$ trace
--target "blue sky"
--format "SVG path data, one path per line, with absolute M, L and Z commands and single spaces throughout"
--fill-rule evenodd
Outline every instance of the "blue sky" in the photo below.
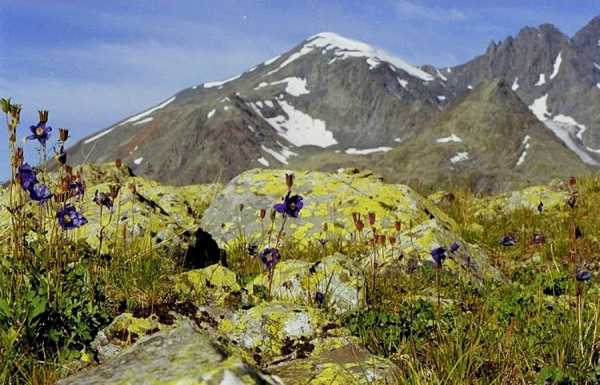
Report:
M 0 0 L 0 96 L 10 96 L 24 105 L 21 136 L 36 118 L 35 111 L 44 107 L 50 110 L 52 126 L 70 128 L 76 140 L 155 104 L 181 89 L 207 81 L 227 78 L 289 49 L 307 37 L 322 31 L 331 31 L 378 46 L 414 64 L 454 65 L 466 61 L 483 52 L 491 40 L 499 40 L 516 33 L 526 25 L 535 26 L 549 21 L 570 36 L 600 12 L 600 1 L 596 0 L 476 0 L 369 0 L 293 0 L 214 0 L 80 0 Z M 6 148 L 6 139 L 1 137 L 0 149 Z M 6 156 L 0 150 L 0 166 Z

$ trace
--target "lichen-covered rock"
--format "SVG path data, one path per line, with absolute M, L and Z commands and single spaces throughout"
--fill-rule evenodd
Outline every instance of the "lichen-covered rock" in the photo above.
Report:
M 558 211 L 565 207 L 568 196 L 568 192 L 545 186 L 533 186 L 524 189 L 501 194 L 496 196 L 476 199 L 473 203 L 475 210 L 475 216 L 477 217 L 490 219 L 499 214 L 508 214 L 519 209 L 527 209 L 532 210 L 537 213 L 537 209 L 540 203 L 543 203 L 543 207 L 544 211 Z
M 364 241 L 373 238 L 373 228 L 368 224 L 367 213 L 375 213 L 374 227 L 376 232 L 399 240 L 395 246 L 386 243 L 381 263 L 385 265 L 404 263 L 401 255 L 415 258 L 422 262 L 431 260 L 431 249 L 440 246 L 447 247 L 456 241 L 465 246 L 456 254 L 459 270 L 480 278 L 496 274 L 483 250 L 467 244 L 458 234 L 458 225 L 428 200 L 422 197 L 407 186 L 395 184 L 386 184 L 372 174 L 332 174 L 304 171 L 295 174 L 294 192 L 304 196 L 304 205 L 299 218 L 289 218 L 286 223 L 285 241 L 296 243 L 301 247 L 310 243 L 315 244 L 320 240 Z M 230 241 L 242 234 L 247 241 L 263 246 L 268 238 L 269 223 L 261 224 L 257 217 L 261 208 L 268 208 L 281 199 L 287 188 L 283 177 L 286 172 L 278 170 L 252 170 L 242 174 L 230 182 L 205 212 L 201 225 L 222 242 Z M 352 213 L 361 213 L 365 228 L 361 231 L 356 231 Z M 274 228 L 279 229 L 281 219 L 277 218 Z M 362 265 L 368 264 L 369 260 L 365 255 Z M 395 226 L 398 221 L 401 229 Z
M 382 250 L 378 249 L 362 261 L 366 267 L 374 262 L 381 268 L 414 259 L 420 263 L 433 263 L 431 251 L 439 247 L 445 248 L 448 259 L 444 264 L 445 268 L 454 270 L 460 274 L 468 273 L 469 276 L 479 279 L 488 278 L 499 278 L 499 273 L 490 263 L 486 253 L 479 246 L 467 243 L 456 233 L 451 231 L 435 219 L 431 219 L 397 234 L 395 246 L 387 246 Z M 454 252 L 449 252 L 450 246 L 455 243 L 460 247 Z
M 199 330 L 188 320 L 180 320 L 174 329 L 161 331 L 142 338 L 132 346 L 100 366 L 80 372 L 59 382 L 58 385 L 173 385 L 177 384 L 196 385 L 270 385 L 280 385 L 280 382 L 247 365 L 239 356 L 232 354 L 223 346 L 210 338 L 207 333 Z
M 367 213 L 372 212 L 376 217 L 376 228 L 381 229 L 393 228 L 396 221 L 400 221 L 405 227 L 410 223 L 415 225 L 434 217 L 451 229 L 456 229 L 456 224 L 444 213 L 427 200 L 405 185 L 383 183 L 379 178 L 370 174 L 353 174 L 345 173 L 333 174 L 309 171 L 297 171 L 295 175 L 294 192 L 304 197 L 304 206 L 298 219 L 290 218 L 287 223 L 286 235 L 304 244 L 324 238 L 337 237 L 348 237 L 355 231 L 352 214 L 356 212 L 362 214 L 365 224 Z M 203 228 L 208 231 L 222 243 L 239 237 L 241 231 L 248 239 L 256 239 L 264 241 L 269 223 L 261 224 L 258 218 L 260 209 L 270 209 L 274 204 L 278 203 L 286 192 L 285 171 L 277 170 L 256 169 L 245 172 L 232 180 L 216 198 L 205 212 L 201 223 Z M 240 204 L 244 205 L 240 211 Z M 279 221 L 275 227 L 279 228 Z M 325 224 L 328 230 L 324 231 Z
M 239 297 L 241 288 L 237 281 L 236 273 L 218 264 L 214 264 L 206 268 L 188 271 L 177 275 L 173 278 L 175 294 L 182 300 L 191 300 L 195 303 L 202 305 L 224 305 L 235 297 Z
M 112 164 L 86 165 L 81 167 L 86 184 L 86 192 L 82 200 L 76 202 L 77 209 L 86 217 L 88 223 L 78 229 L 76 238 L 85 239 L 91 247 L 97 249 L 100 245 L 100 234 L 103 227 L 102 253 L 110 254 L 115 247 L 124 246 L 113 243 L 117 239 L 136 237 L 144 237 L 153 245 L 160 244 L 170 248 L 186 248 L 191 240 L 191 235 L 198 228 L 200 219 L 204 211 L 214 197 L 223 186 L 216 184 L 181 186 L 168 186 L 143 178 L 133 176 L 127 167 L 118 168 Z M 93 200 L 96 191 L 108 193 L 111 185 L 120 185 L 120 191 L 112 210 L 102 208 L 102 216 L 100 208 Z M 8 212 L 3 209 L 0 213 L 0 225 L 5 228 L 10 219 Z M 0 204 L 8 206 L 8 195 L 5 188 L 0 195 Z M 48 177 L 50 190 L 56 191 L 57 176 Z M 37 202 L 25 205 L 25 209 L 37 213 Z M 131 183 L 136 186 L 136 194 L 132 194 L 127 188 Z M 50 222 L 55 221 L 54 216 L 48 216 L 46 226 L 50 228 Z
M 364 295 L 363 280 L 360 267 L 344 255 L 338 253 L 316 262 L 310 262 L 298 260 L 284 260 L 275 267 L 273 275 L 271 294 L 273 298 L 282 301 L 317 306 L 321 306 L 328 311 L 332 311 L 338 314 L 358 308 L 364 304 Z M 247 289 L 251 296 L 258 302 L 269 286 L 268 272 L 264 272 L 247 285 Z M 260 288 L 259 293 L 254 292 Z
M 218 329 L 224 336 L 252 354 L 252 358 L 258 363 L 267 364 L 283 356 L 293 355 L 302 357 L 311 353 L 315 346 L 310 341 L 320 336 L 334 334 L 330 329 L 332 324 L 322 311 L 315 308 L 281 302 L 265 302 L 247 310 L 240 310 L 231 317 L 220 321 Z M 348 332 L 333 327 L 344 334 Z
M 155 315 L 145 318 L 138 318 L 129 313 L 123 313 L 116 317 L 108 326 L 101 330 L 91 344 L 92 349 L 96 351 L 99 361 L 104 362 L 112 358 L 120 353 L 124 349 L 142 337 L 146 335 L 154 333 L 160 330 L 168 329 L 172 326 L 162 324 Z
M 276 375 L 287 385 L 345 385 L 349 384 L 364 385 L 384 385 L 397 383 L 399 368 L 389 360 L 369 353 L 364 347 L 347 340 L 327 349 L 321 349 L 306 358 L 287 362 L 269 369 L 272 373 Z

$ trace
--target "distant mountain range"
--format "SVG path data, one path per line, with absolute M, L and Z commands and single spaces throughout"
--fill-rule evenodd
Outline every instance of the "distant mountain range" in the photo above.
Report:
M 590 172 L 600 165 L 600 17 L 596 17 L 570 39 L 550 24 L 524 28 L 515 36 L 491 44 L 483 55 L 456 67 L 413 66 L 374 47 L 331 33 L 321 33 L 307 39 L 289 51 L 225 81 L 206 83 L 183 90 L 158 105 L 80 141 L 69 150 L 71 162 L 123 160 L 138 174 L 175 184 L 227 180 L 245 170 L 258 167 L 280 167 L 331 170 L 351 166 L 373 169 L 391 181 L 407 181 L 442 188 L 450 184 L 465 183 L 479 191 L 496 191 L 523 184 Z

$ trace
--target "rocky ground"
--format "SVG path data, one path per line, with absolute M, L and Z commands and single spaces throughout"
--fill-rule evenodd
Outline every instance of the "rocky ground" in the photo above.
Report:
M 549 353 L 530 348 L 526 353 L 501 353 L 478 362 L 468 351 L 458 354 L 475 367 L 440 368 L 432 351 L 444 352 L 459 329 L 471 341 L 468 349 L 480 355 L 485 344 L 471 329 L 474 325 L 506 338 L 507 334 L 533 335 L 533 344 L 545 339 L 522 325 L 549 317 L 545 309 L 555 309 L 551 316 L 564 317 L 580 305 L 581 286 L 571 273 L 596 270 L 598 243 L 596 221 L 585 212 L 594 202 L 581 193 L 577 215 L 568 203 L 573 187 L 563 181 L 490 197 L 477 197 L 464 192 L 440 191 L 425 198 L 406 185 L 388 184 L 369 172 L 346 168 L 335 173 L 296 172 L 292 191 L 304 198 L 298 218 L 272 215 L 270 210 L 287 192 L 284 170 L 249 170 L 225 185 L 170 187 L 132 176 L 127 168 L 87 166 L 88 191 L 104 191 L 111 185 L 137 184 L 136 192 L 124 190 L 112 211 L 103 213 L 93 202 L 81 205 L 90 223 L 75 235 L 98 255 L 90 258 L 113 258 L 107 269 L 128 269 L 117 258 L 131 259 L 131 250 L 118 257 L 128 237 L 143 238 L 145 247 L 158 251 L 158 257 L 172 262 L 154 278 L 158 287 L 151 296 L 141 283 L 128 292 L 114 284 L 105 286 L 106 302 L 115 304 L 108 313 L 115 317 L 99 323 L 79 352 L 63 363 L 61 384 L 294 384 L 371 384 L 442 383 L 446 375 L 455 383 L 484 383 L 491 378 L 524 380 L 576 378 L 578 372 L 592 378 L 594 370 L 582 362 L 597 362 L 596 333 L 581 334 L 581 351 L 589 360 L 577 358 L 578 352 L 564 352 L 576 362 L 553 362 L 558 343 L 555 336 Z M 593 282 L 588 291 L 589 309 L 583 309 L 579 319 L 594 331 L 597 324 L 597 287 Z M 513 374 L 502 364 L 503 354 L 514 354 L 508 363 L 529 355 L 539 361 L 526 372 Z M 575 318 L 553 319 L 553 325 L 539 326 L 550 332 L 579 330 Z M 269 265 L 259 257 L 265 247 L 277 247 L 282 258 Z M 585 236 L 572 238 L 558 229 L 575 221 Z M 581 190 L 591 195 L 600 190 L 597 178 L 580 182 Z M 522 316 L 526 304 L 544 306 L 534 315 Z M 444 258 L 437 265 L 434 251 L 444 247 Z M 575 246 L 578 260 L 572 264 L 567 258 Z M 507 340 L 496 340 L 493 345 L 508 349 Z M 140 273 L 132 269 L 129 277 L 133 282 Z M 87 264 L 87 269 L 102 269 L 101 265 Z M 103 229 L 102 246 L 98 234 Z

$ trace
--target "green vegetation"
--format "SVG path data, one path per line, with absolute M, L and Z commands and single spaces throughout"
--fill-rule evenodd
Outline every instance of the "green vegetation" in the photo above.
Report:
M 466 244 L 456 244 L 457 251 L 482 249 L 494 274 L 476 274 L 469 264 L 459 264 L 452 245 L 441 245 L 449 250 L 431 250 L 435 260 L 418 258 L 412 249 L 400 247 L 402 234 L 408 234 L 412 244 L 415 213 L 409 213 L 384 231 L 377 230 L 386 208 L 379 205 L 371 210 L 363 202 L 348 221 L 356 227 L 350 234 L 335 233 L 336 221 L 321 224 L 317 241 L 296 235 L 306 230 L 292 225 L 302 209 L 311 210 L 310 203 L 291 193 L 295 178 L 287 176 L 286 198 L 276 211 L 260 211 L 255 219 L 266 241 L 253 239 L 240 224 L 237 237 L 225 245 L 229 270 L 213 266 L 203 270 L 184 272 L 183 255 L 191 240 L 181 235 L 195 229 L 215 190 L 198 190 L 207 196 L 192 205 L 186 198 L 189 217 L 164 204 L 166 192 L 151 201 L 149 193 L 140 194 L 143 179 L 88 172 L 98 193 L 78 192 L 79 187 L 86 189 L 86 168 L 75 171 L 59 158 L 57 172 L 47 172 L 45 128 L 47 113 L 40 113 L 40 123 L 31 130 L 40 147 L 40 166 L 29 174 L 16 140 L 11 140 L 12 182 L 2 191 L 4 223 L 9 225 L 0 242 L 0 384 L 50 384 L 98 360 L 90 344 L 100 330 L 125 311 L 144 318 L 153 312 L 164 322 L 164 309 L 179 309 L 192 319 L 197 305 L 229 306 L 253 323 L 247 309 L 279 308 L 288 309 L 281 298 L 294 283 L 281 272 L 303 269 L 296 292 L 286 300 L 303 303 L 320 323 L 324 337 L 333 327 L 344 329 L 375 355 L 386 358 L 398 366 L 397 384 L 600 384 L 599 340 L 600 290 L 596 276 L 600 254 L 600 176 L 567 180 L 551 194 L 533 188 L 524 199 L 529 205 L 513 205 L 514 196 L 483 197 L 464 190 L 437 194 L 424 204 L 425 216 L 450 217 L 444 220 Z M 286 340 L 277 329 L 269 332 L 283 339 L 270 354 L 299 350 L 303 355 L 318 354 L 325 348 Z M 4 99 L 1 107 L 7 113 L 10 137 L 16 138 L 20 107 Z M 226 319 L 217 326 L 225 334 L 243 334 L 246 326 Z M 357 288 L 346 304 L 333 302 L 336 288 Z M 243 357 L 253 366 L 268 365 L 256 352 Z M 136 208 L 143 201 L 154 208 L 151 216 Z M 249 289 L 247 295 L 231 300 L 242 286 Z M 379 264 L 376 257 L 390 256 L 393 263 Z M 188 193 L 186 188 L 172 188 L 173 196 Z M 176 217 L 182 220 L 166 224 L 159 221 Z M 269 189 L 277 189 L 277 180 L 269 182 Z M 61 133 L 60 148 L 69 136 Z M 65 214 L 67 206 L 77 211 Z M 119 162 L 111 170 L 121 171 Z

